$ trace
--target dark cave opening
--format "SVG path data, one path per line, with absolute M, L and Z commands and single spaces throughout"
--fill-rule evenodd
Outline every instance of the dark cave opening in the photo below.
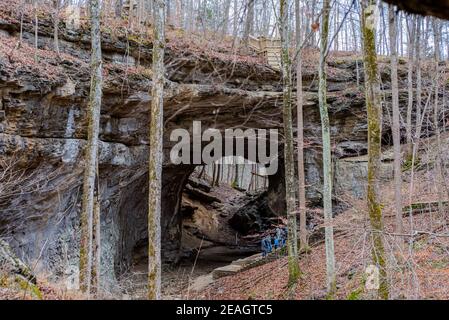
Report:
M 183 291 L 189 279 L 211 272 L 215 268 L 229 264 L 234 261 L 260 252 L 259 240 L 254 235 L 268 227 L 276 218 L 269 206 L 268 187 L 269 183 L 247 181 L 243 184 L 243 178 L 236 186 L 231 174 L 229 180 L 225 168 L 222 174 L 223 181 L 212 187 L 213 181 L 206 167 L 202 177 L 199 177 L 203 166 L 196 167 L 179 165 L 164 167 L 163 174 L 162 203 L 162 244 L 161 253 L 163 260 L 163 283 L 176 281 L 180 281 Z M 121 197 L 119 219 L 120 237 L 115 266 L 115 273 L 122 283 L 125 281 L 135 287 L 142 287 L 146 284 L 147 262 L 148 258 L 147 247 L 147 199 L 148 189 L 146 181 L 148 177 L 144 174 L 126 188 L 126 193 Z M 242 170 L 244 174 L 251 176 L 255 167 L 251 164 Z M 259 186 L 258 190 L 248 191 L 238 185 L 255 186 Z

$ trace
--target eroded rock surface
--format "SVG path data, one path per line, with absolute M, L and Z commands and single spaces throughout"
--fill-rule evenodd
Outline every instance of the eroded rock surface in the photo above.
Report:
M 56 278 L 69 278 L 76 285 L 78 259 L 79 219 L 83 162 L 83 148 L 86 142 L 86 114 L 89 85 L 89 38 L 87 30 L 60 30 L 60 58 L 46 49 L 52 47 L 52 23 L 44 19 L 40 21 L 38 44 L 45 54 L 37 67 L 26 63 L 28 43 L 33 43 L 33 25 L 29 20 L 24 23 L 24 46 L 13 49 L 18 37 L 19 25 L 17 20 L 0 20 L 0 40 L 10 54 L 0 51 L 0 157 L 5 175 L 1 182 L 0 205 L 0 234 L 20 257 Z M 113 38 L 104 33 L 102 43 L 105 66 L 104 95 L 101 114 L 100 175 L 101 205 L 102 269 L 105 285 L 114 286 L 116 277 L 127 270 L 132 263 L 132 250 L 146 239 L 147 198 L 148 110 L 151 99 L 151 43 L 140 44 L 124 37 Z M 167 54 L 166 89 L 164 95 L 164 157 L 162 203 L 163 259 L 168 262 L 176 262 L 182 255 L 182 192 L 195 165 L 171 165 L 169 158 L 171 130 L 178 128 L 192 130 L 192 121 L 201 121 L 204 128 L 281 128 L 282 93 L 278 73 L 264 64 L 241 60 L 218 58 L 169 47 Z M 329 106 L 332 140 L 337 158 L 365 155 L 367 131 L 362 87 L 356 83 L 363 80 L 362 60 L 344 56 L 329 62 Z M 321 197 L 321 131 L 316 90 L 316 68 L 313 64 L 304 70 L 306 158 L 307 195 L 311 204 L 319 204 Z M 267 198 L 267 206 L 275 216 L 285 214 L 282 164 L 279 171 L 271 177 Z M 383 60 L 381 71 L 382 79 L 388 82 L 388 68 Z M 401 64 L 400 76 L 403 81 L 406 75 Z M 407 98 L 402 89 L 400 96 L 402 103 Z M 386 129 L 385 141 L 389 134 Z

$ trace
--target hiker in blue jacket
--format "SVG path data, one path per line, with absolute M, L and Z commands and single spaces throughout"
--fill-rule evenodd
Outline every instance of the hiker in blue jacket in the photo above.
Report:
M 268 254 L 272 252 L 272 249 L 271 236 L 266 236 L 268 237 L 263 238 L 261 242 L 262 252 L 262 256 L 264 257 L 268 255 Z
M 277 249 L 281 248 L 282 246 L 283 239 L 282 232 L 280 228 L 276 228 L 276 235 L 274 241 L 274 248 Z

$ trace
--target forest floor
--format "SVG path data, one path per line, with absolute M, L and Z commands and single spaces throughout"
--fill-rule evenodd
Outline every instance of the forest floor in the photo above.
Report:
M 391 286 L 391 298 L 396 299 L 416 298 L 433 299 L 449 299 L 449 242 L 447 237 L 421 236 L 417 235 L 412 245 L 406 244 L 401 249 L 394 242 L 394 237 L 385 236 L 384 241 L 387 248 L 389 263 L 389 278 Z M 350 212 L 346 212 L 335 219 L 335 255 L 337 266 L 337 288 L 336 299 L 362 299 L 368 297 L 364 289 L 365 269 L 370 263 L 370 241 L 366 219 Z M 288 275 L 287 270 L 287 258 L 282 258 L 273 262 L 248 270 L 236 275 L 219 279 L 202 291 L 195 294 L 194 298 L 199 299 L 286 299 Z M 299 263 L 302 275 L 298 281 L 295 295 L 296 299 L 326 299 L 325 282 L 326 276 L 324 243 L 313 247 L 310 252 L 301 256 Z M 415 228 L 431 230 L 428 226 L 428 216 L 422 215 L 414 218 Z M 434 223 L 446 220 L 434 214 Z M 408 223 L 405 218 L 404 224 Z

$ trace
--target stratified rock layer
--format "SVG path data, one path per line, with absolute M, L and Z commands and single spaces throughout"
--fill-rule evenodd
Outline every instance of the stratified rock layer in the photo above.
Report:
M 50 51 L 40 50 L 41 59 L 38 65 L 33 65 L 29 52 L 34 52 L 27 43 L 33 43 L 33 24 L 29 21 L 24 22 L 24 45 L 16 49 L 19 27 L 17 20 L 0 20 L 0 41 L 7 51 L 0 51 L 0 158 L 4 174 L 0 186 L 0 234 L 21 257 L 55 277 L 64 277 L 72 286 L 77 284 L 79 221 L 83 167 L 83 148 L 86 143 L 86 114 L 89 85 L 89 37 L 87 30 L 60 30 L 60 58 Z M 151 43 L 142 45 L 132 40 L 104 34 L 102 43 L 105 72 L 104 94 L 101 113 L 100 176 L 101 208 L 102 272 L 105 285 L 113 287 L 116 278 L 131 265 L 133 247 L 146 239 L 147 199 L 148 111 L 151 98 Z M 169 160 L 171 130 L 178 128 L 192 130 L 192 121 L 201 121 L 203 128 L 215 128 L 221 131 L 227 128 L 281 128 L 281 90 L 278 73 L 266 65 L 243 60 L 225 59 L 169 48 L 167 52 L 167 78 L 164 96 L 164 157 L 162 199 L 162 251 L 165 262 L 176 262 L 180 257 L 182 224 L 181 205 L 182 192 L 195 165 L 173 165 Z M 364 80 L 361 59 L 342 57 L 329 62 L 329 96 L 332 142 L 336 157 L 360 156 L 366 153 L 367 131 L 362 88 L 356 84 L 356 79 Z M 319 204 L 321 197 L 321 164 L 320 139 L 321 131 L 316 92 L 316 68 L 312 65 L 304 69 L 306 157 L 307 196 L 311 204 Z M 270 178 L 267 205 L 274 215 L 285 215 L 282 160 L 278 172 Z M 39 23 L 39 49 L 51 48 L 53 31 L 51 21 L 44 20 Z M 380 73 L 388 81 L 388 69 L 384 62 Z M 401 68 L 401 80 L 406 77 Z M 401 92 L 401 101 L 407 97 Z M 384 131 L 387 142 L 389 133 Z

